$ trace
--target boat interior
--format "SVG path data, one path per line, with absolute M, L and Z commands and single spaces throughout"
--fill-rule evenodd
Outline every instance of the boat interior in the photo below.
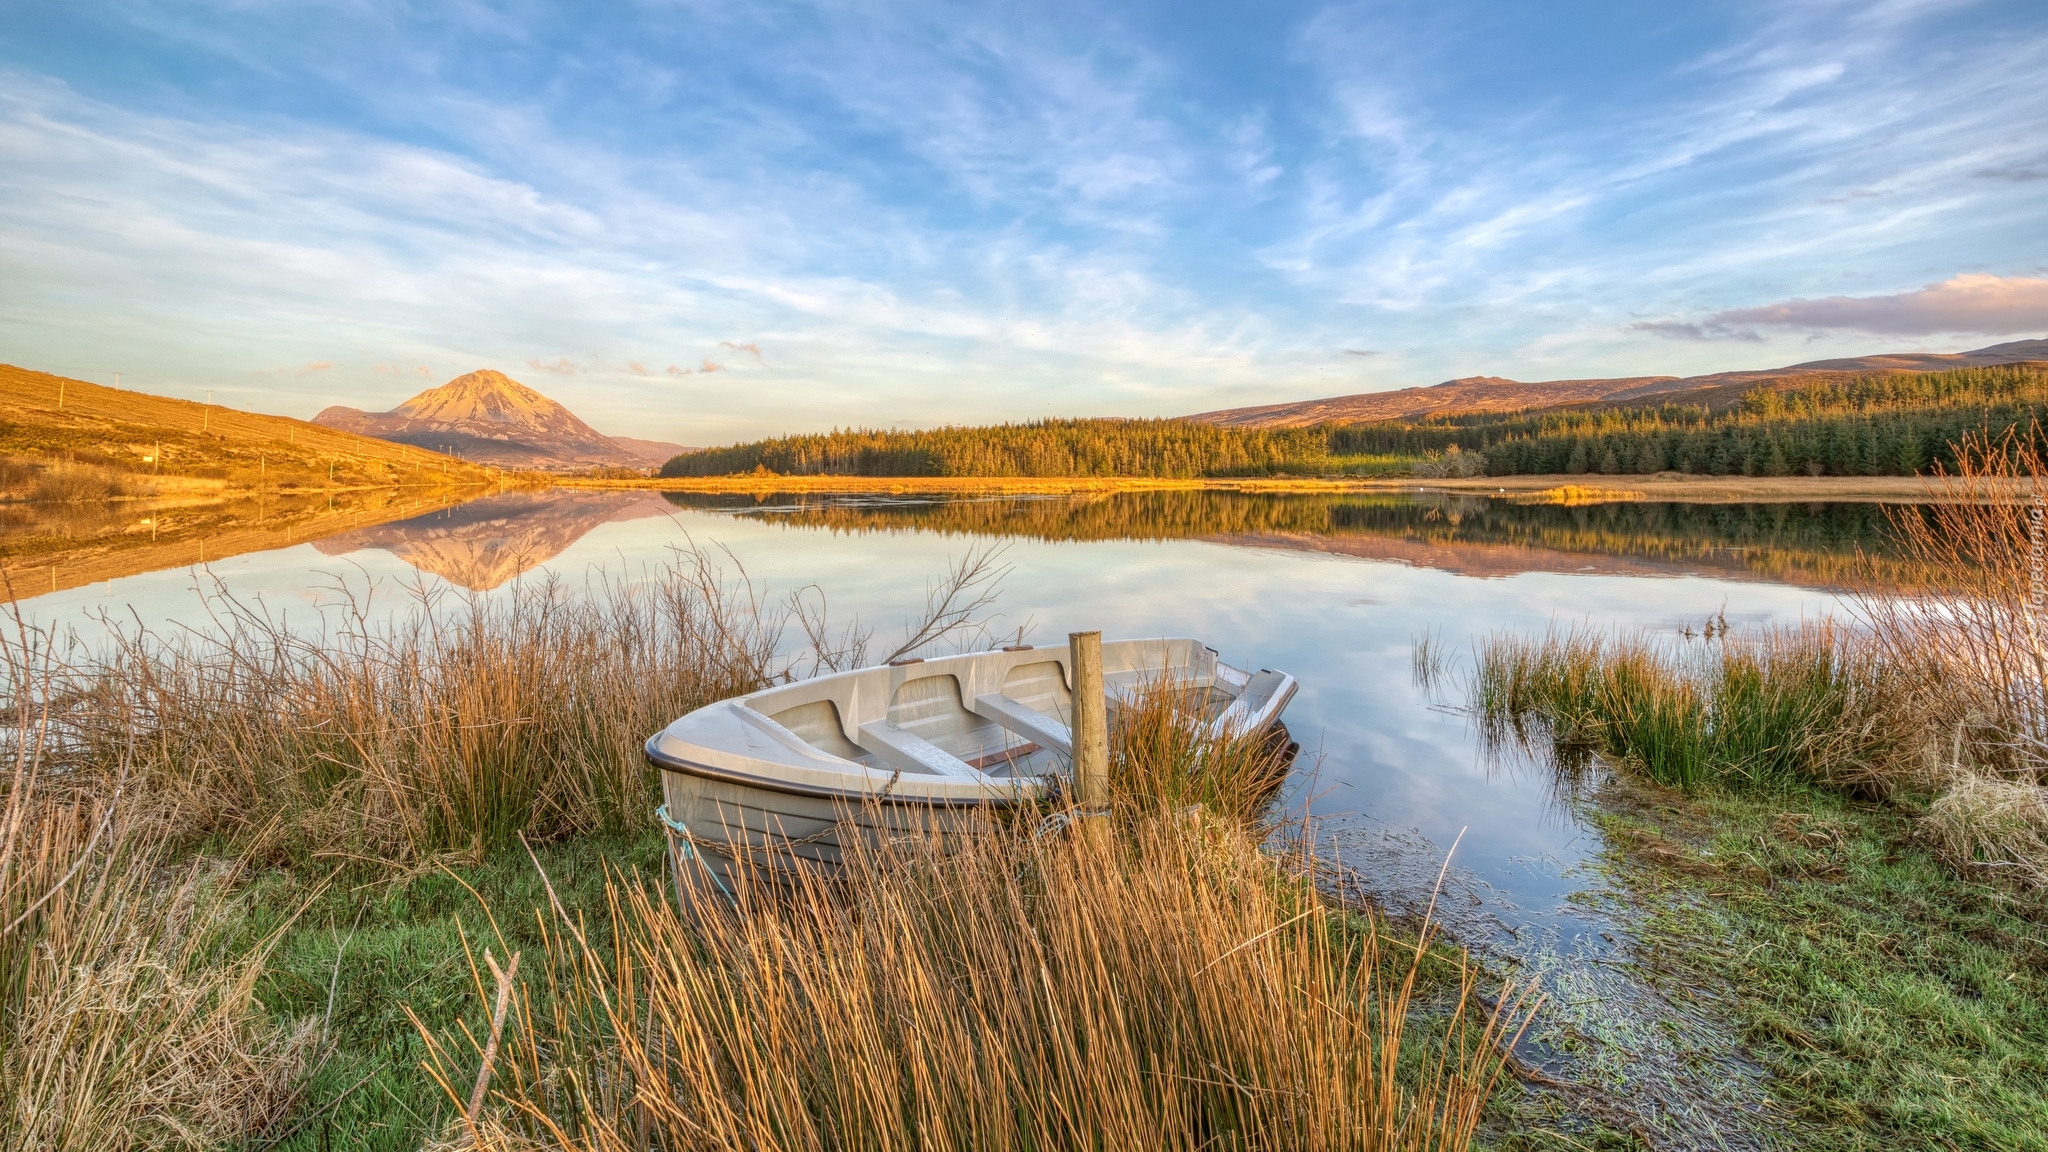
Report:
M 801 743 L 801 760 L 816 767 L 816 752 L 839 760 L 852 772 L 946 779 L 1004 793 L 1066 769 L 1071 759 L 1072 680 L 1067 646 L 1024 646 L 915 661 L 833 675 L 764 690 L 729 702 L 747 722 L 787 743 Z M 1220 662 L 1214 651 L 1192 639 L 1106 641 L 1102 647 L 1106 702 L 1112 714 L 1134 693 L 1157 684 L 1197 695 L 1201 714 L 1217 735 L 1236 735 L 1270 724 L 1293 691 L 1293 679 L 1277 672 L 1245 673 Z

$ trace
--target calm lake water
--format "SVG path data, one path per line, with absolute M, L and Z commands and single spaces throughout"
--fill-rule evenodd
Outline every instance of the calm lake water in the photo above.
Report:
M 1315 816 L 1326 846 L 1358 870 L 1372 896 L 1398 909 L 1426 902 L 1447 852 L 1458 843 L 1440 912 L 1460 939 L 1541 971 L 1556 993 L 1643 998 L 1643 988 L 1619 989 L 1603 959 L 1625 943 L 1625 926 L 1582 897 L 1601 881 L 1586 865 L 1600 845 L 1579 804 L 1559 795 L 1547 771 L 1487 756 L 1463 715 L 1430 699 L 1412 676 L 1414 644 L 1424 634 L 1469 663 L 1472 644 L 1493 633 L 1585 624 L 1674 634 L 1722 614 L 1735 627 L 1810 620 L 1843 611 L 1835 588 L 1857 548 L 1883 556 L 1883 512 L 1874 505 L 1606 505 L 1571 509 L 1429 493 L 1291 497 L 1209 493 L 1129 494 L 1094 498 L 744 497 L 558 491 L 502 494 L 404 520 L 188 568 L 148 573 L 22 601 L 31 621 L 74 628 L 86 644 L 109 615 L 154 627 L 210 627 L 198 588 L 211 582 L 311 627 L 346 583 L 394 611 L 409 605 L 408 586 L 493 596 L 550 571 L 576 585 L 601 573 L 638 579 L 690 544 L 725 548 L 752 578 L 777 590 L 816 584 L 841 622 L 854 614 L 886 641 L 922 609 L 926 585 L 969 548 L 1000 541 L 1008 565 L 996 627 L 1046 644 L 1082 628 L 1117 636 L 1200 636 L 1233 662 L 1289 670 L 1302 686 L 1286 720 L 1305 751 L 1286 802 Z M 1686 1056 L 1651 1036 L 1628 1057 L 1645 1065 Z

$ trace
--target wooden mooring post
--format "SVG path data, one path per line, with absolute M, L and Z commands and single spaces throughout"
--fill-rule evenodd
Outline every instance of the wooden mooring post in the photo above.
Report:
M 1070 632 L 1069 639 L 1073 696 L 1072 759 L 1075 802 L 1082 807 L 1093 811 L 1108 805 L 1108 749 L 1100 631 Z

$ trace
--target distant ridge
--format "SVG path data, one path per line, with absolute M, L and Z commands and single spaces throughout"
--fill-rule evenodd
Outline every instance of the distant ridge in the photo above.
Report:
M 2004 343 L 1958 354 L 1902 353 L 1814 361 L 1774 369 L 1726 372 L 1690 377 L 1656 376 L 1523 382 L 1497 377 L 1466 377 L 1428 386 L 1198 413 L 1184 419 L 1235 427 L 1298 427 L 1324 423 L 1355 423 L 1422 418 L 1428 416 L 1535 409 L 1567 404 L 1631 401 L 1650 396 L 1684 393 L 1706 400 L 1733 399 L 1751 387 L 1771 381 L 1827 375 L 1934 371 L 2048 360 L 2048 338 Z
M 597 467 L 653 467 L 688 449 L 680 445 L 623 437 L 608 437 L 583 422 L 561 404 L 495 370 L 485 369 L 466 374 L 415 396 L 389 412 L 371 413 L 347 406 L 329 406 L 313 418 L 315 424 L 390 441 L 452 453 L 466 460 L 507 468 L 555 471 Z

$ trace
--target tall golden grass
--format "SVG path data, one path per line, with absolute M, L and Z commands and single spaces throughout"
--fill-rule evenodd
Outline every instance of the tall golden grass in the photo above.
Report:
M 450 854 L 474 860 L 522 835 L 537 839 L 641 825 L 652 802 L 652 785 L 640 749 L 646 735 L 696 706 L 759 687 L 793 667 L 777 657 L 794 614 L 742 577 L 730 577 L 706 556 L 690 554 L 640 582 L 612 578 L 575 591 L 553 577 L 526 582 L 495 598 L 417 596 L 387 625 L 361 591 L 344 599 L 345 616 L 314 631 L 258 605 L 215 595 L 216 627 L 203 634 L 118 633 L 106 655 L 64 677 L 72 705 L 61 720 L 82 768 L 112 763 L 118 749 L 130 758 L 136 786 L 149 790 L 184 844 L 218 838 L 255 852 L 365 858 L 404 865 Z
M 52 769 L 47 756 L 59 682 L 48 639 L 20 626 L 0 635 L 0 661 L 10 693 L 4 745 L 13 758 L 0 811 L 0 1134 L 0 1147 L 62 1150 L 140 1147 L 215 1147 L 258 1132 L 288 1108 L 315 1041 L 311 1021 L 282 1027 L 270 1021 L 253 992 L 270 944 L 226 956 L 222 941 L 236 921 L 232 864 L 197 859 L 175 867 L 146 823 L 132 818 L 136 794 L 121 785 L 96 793 L 95 780 Z
M 630 876 L 611 879 L 611 921 L 600 945 L 564 914 L 543 925 L 545 990 L 518 996 L 490 1107 L 449 1134 L 483 1148 L 664 1149 L 1457 1149 L 1464 1149 L 1534 1003 L 1510 987 L 1490 1011 L 1481 1006 L 1478 968 L 1439 948 L 1388 938 L 1375 920 L 1333 908 L 1240 822 L 1193 811 L 1158 811 L 1031 836 L 1006 823 L 957 840 L 909 838 L 852 849 L 840 877 L 785 886 L 743 872 L 734 909 L 684 921 L 670 897 Z M 479 1031 L 435 1044 L 434 1072 L 459 1108 L 488 1044 Z M 1424 984 L 1440 1002 L 1424 1028 L 1413 1021 Z
M 1141 814 L 1199 806 L 1213 813 L 1245 821 L 1255 820 L 1271 801 L 1292 764 L 1286 731 L 1216 734 L 1209 727 L 1223 702 L 1206 687 L 1195 685 L 1171 670 L 1137 685 L 1111 714 L 1109 736 L 1109 783 L 1114 807 Z
M 1962 746 L 1986 768 L 2007 776 L 2039 777 L 2048 764 L 2048 583 L 2048 494 L 2039 487 L 2042 467 L 2033 436 L 1970 437 L 1956 445 L 1957 469 L 1943 478 L 1968 501 L 1895 510 L 1890 518 L 1902 555 L 1936 575 L 1926 595 L 1896 596 L 1874 588 L 1859 598 L 1859 609 L 1884 660 L 1918 680 L 1911 704 L 1931 731 L 1963 736 Z
M 464 1119 L 450 1135 L 473 1146 L 615 1148 L 1465 1148 L 1532 1004 L 1512 989 L 1488 1002 L 1478 968 L 1432 939 L 1394 940 L 1376 920 L 1322 900 L 1309 858 L 1270 854 L 1259 817 L 1285 762 L 1272 740 L 1206 736 L 1209 702 L 1163 680 L 1118 710 L 1112 778 L 1120 797 L 1110 817 L 1066 822 L 992 818 L 976 835 L 853 846 L 844 872 L 781 886 L 741 877 L 741 913 L 694 907 L 687 921 L 664 888 L 613 875 L 610 922 L 597 933 L 559 908 L 539 925 L 544 955 L 527 955 L 496 1057 L 486 1028 L 432 1039 L 432 1065 Z M 780 678 L 858 660 L 869 637 L 828 627 L 815 600 L 774 598 L 712 557 L 687 553 L 668 571 L 576 590 L 543 579 L 489 600 L 422 600 L 392 627 L 360 596 L 318 630 L 217 593 L 217 626 L 204 635 L 123 634 L 77 667 L 56 661 L 52 639 L 21 630 L 3 670 L 15 761 L 0 842 L 0 1123 L 38 1147 L 221 1146 L 275 1126 L 320 1050 L 316 1021 L 271 1022 L 253 993 L 270 945 L 235 951 L 241 869 L 308 859 L 397 866 L 480 857 L 525 840 L 641 823 L 653 794 L 639 741 L 679 712 Z M 968 560 L 932 588 L 924 644 L 969 624 L 991 568 Z M 479 1113 L 465 1106 L 480 1065 L 493 1092 Z
M 1969 435 L 1955 446 L 1956 469 L 1942 478 L 1969 501 L 1896 511 L 1891 518 L 1899 549 L 1909 561 L 1937 574 L 1927 594 L 1900 596 L 1870 589 L 1857 602 L 1874 651 L 1893 676 L 1883 712 L 1899 736 L 1870 779 L 1879 790 L 1908 789 L 1935 794 L 1922 827 L 1951 860 L 1966 870 L 2048 887 L 2048 490 L 2044 490 L 2038 429 L 2025 434 Z

